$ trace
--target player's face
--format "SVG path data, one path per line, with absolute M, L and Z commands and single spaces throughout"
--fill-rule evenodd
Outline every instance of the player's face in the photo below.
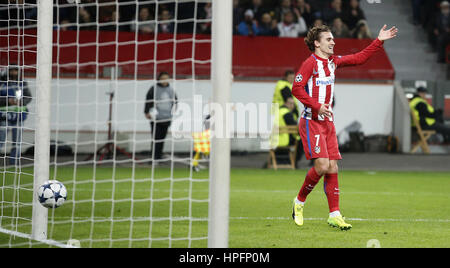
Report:
M 321 54 L 323 54 L 326 56 L 330 56 L 334 54 L 334 47 L 335 45 L 334 38 L 331 32 L 322 32 L 320 37 L 319 42 L 316 41 L 316 45 L 318 44 L 318 49 L 320 50 Z

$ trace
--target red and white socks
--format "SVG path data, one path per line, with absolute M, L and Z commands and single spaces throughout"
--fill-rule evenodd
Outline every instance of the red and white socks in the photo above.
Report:
M 338 183 L 338 175 L 337 173 L 335 174 L 326 174 L 324 177 L 324 191 L 327 197 L 329 208 L 330 213 L 337 211 L 339 212 L 339 195 L 340 195 Z
M 339 197 L 338 174 L 325 174 L 324 179 L 324 191 L 327 197 L 330 214 L 330 217 L 340 216 L 339 203 Z M 295 201 L 296 203 L 304 205 L 307 197 L 317 184 L 322 176 L 317 173 L 313 166 L 308 172 L 306 176 L 305 180 L 301 188 Z
M 309 194 L 314 188 L 319 181 L 321 177 L 321 175 L 317 174 L 314 167 L 312 167 L 308 172 L 306 176 L 305 180 L 299 192 L 297 197 L 298 201 L 303 202 L 305 202 L 306 198 Z

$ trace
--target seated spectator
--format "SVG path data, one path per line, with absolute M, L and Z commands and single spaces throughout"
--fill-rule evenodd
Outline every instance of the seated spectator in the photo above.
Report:
M 291 0 L 280 0 L 280 4 L 275 10 L 275 19 L 280 22 L 284 20 L 284 17 L 286 13 L 291 12 L 293 11 L 292 7 L 292 3 Z
M 331 1 L 332 0 L 310 0 L 308 1 L 311 6 L 313 13 L 316 18 L 321 17 L 322 17 L 323 10 L 328 6 Z
M 154 19 L 151 15 L 148 7 L 144 7 L 139 10 L 139 12 L 138 17 L 131 26 L 131 31 L 134 31 L 133 32 L 137 30 L 139 33 L 144 34 L 154 33 L 155 29 L 155 24 Z
M 245 11 L 244 16 L 244 21 L 241 22 L 238 26 L 238 33 L 239 35 L 248 36 L 256 36 L 258 33 L 258 29 L 257 25 L 254 20 L 254 15 L 252 10 L 249 9 Z
M 324 23 L 322 19 L 320 18 L 316 18 L 313 22 L 312 26 L 310 27 L 319 27 L 324 25 Z
M 350 31 L 347 26 L 342 20 L 342 19 L 338 17 L 333 20 L 333 24 L 331 28 L 334 38 L 350 38 L 351 36 Z
M 59 29 L 62 31 L 73 30 L 75 29 L 71 26 L 71 22 L 67 19 L 62 19 L 59 24 Z
M 350 0 L 349 5 L 349 6 L 344 12 L 344 14 L 342 18 L 344 23 L 347 25 L 350 30 L 353 30 L 358 22 L 358 21 L 367 19 L 366 18 L 364 12 L 360 7 L 359 4 L 359 0 Z
M 158 27 L 158 32 L 161 33 L 173 33 L 174 31 L 174 23 L 171 21 L 172 17 L 169 11 L 169 10 L 166 9 L 162 11 L 159 18 Z
M 251 9 L 252 10 L 254 15 L 254 19 L 258 22 L 261 22 L 262 16 L 265 12 L 266 14 L 266 10 L 264 7 L 262 3 L 262 0 L 252 0 L 250 5 L 249 5 L 247 9 Z
M 110 1 L 108 0 L 99 0 L 98 2 L 102 3 L 104 4 L 97 6 L 98 12 L 98 21 L 100 24 L 104 23 L 115 22 L 115 18 L 113 18 L 113 12 L 116 11 L 116 5 Z M 113 28 L 111 27 L 113 26 L 109 25 L 103 27 L 107 28 Z M 108 3 L 110 4 L 105 4 Z
M 434 33 L 436 37 L 436 46 L 438 57 L 438 63 L 445 63 L 446 59 L 445 54 L 446 56 L 446 48 L 450 41 L 450 3 L 447 1 L 442 1 L 440 5 L 440 13 L 436 17 L 434 29 Z
M 78 21 L 79 29 L 82 30 L 96 30 L 95 18 L 89 10 L 89 9 L 84 7 L 80 7 L 79 10 L 79 16 Z
M 295 14 L 301 14 L 307 25 L 310 26 L 313 22 L 313 14 L 312 9 L 309 3 L 308 3 L 304 0 L 296 0 L 296 3 L 293 9 Z
M 450 126 L 444 123 L 442 114 L 442 110 L 435 110 L 426 100 L 427 89 L 423 87 L 418 87 L 416 93 L 409 103 L 410 108 L 414 113 L 418 120 L 420 125 L 423 130 L 434 130 L 439 133 L 442 134 L 446 143 L 450 142 Z M 412 127 L 415 127 L 414 123 L 412 123 Z
M 337 17 L 338 17 L 342 18 L 344 15 L 343 13 L 342 0 L 332 0 L 330 6 L 324 9 L 322 17 L 326 24 L 331 24 L 333 20 Z
M 279 31 L 277 25 L 277 21 L 272 19 L 269 13 L 264 13 L 261 18 L 261 22 L 258 26 L 258 35 L 263 36 L 279 36 Z
M 198 33 L 205 34 L 211 34 L 212 12 L 212 3 L 210 2 L 208 3 L 207 3 L 200 9 L 198 13 L 199 13 L 198 18 L 204 20 L 209 20 L 208 22 L 204 22 L 198 23 Z
M 308 29 L 304 19 L 300 16 L 297 22 L 294 22 L 294 16 L 293 12 L 290 11 L 285 13 L 284 18 L 282 22 L 278 23 L 279 36 L 282 37 L 296 37 L 303 36 L 307 33 Z
M 100 0 L 97 2 L 104 3 L 97 7 L 96 14 L 98 9 L 98 13 L 99 31 L 129 31 L 129 25 L 122 24 L 120 9 L 118 7 L 113 1 L 109 0 Z
M 117 11 L 115 10 L 113 10 L 111 14 L 112 15 L 107 15 L 107 13 L 104 13 L 105 16 L 103 18 L 99 18 L 102 20 L 100 25 L 99 28 L 100 31 L 117 31 L 118 29 L 118 15 L 119 15 Z
M 362 39 L 371 39 L 372 37 L 372 35 L 366 21 L 365 20 L 361 20 L 357 23 L 356 27 L 353 32 L 353 38 Z
M 274 104 L 278 104 L 280 108 L 285 102 L 287 98 L 292 98 L 292 88 L 294 81 L 295 77 L 295 73 L 294 71 L 289 69 L 285 71 L 284 76 L 284 77 L 277 81 L 274 92 L 272 100 L 273 105 Z M 298 118 L 299 114 L 299 109 L 297 103 L 295 103 L 295 108 L 293 111 L 296 115 Z

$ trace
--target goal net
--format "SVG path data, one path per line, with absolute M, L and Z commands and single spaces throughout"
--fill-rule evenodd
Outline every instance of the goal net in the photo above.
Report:
M 0 1 L 0 66 L 2 77 L 0 84 L 0 175 L 0 247 L 68 246 L 81 247 L 201 247 L 227 245 L 227 221 L 217 224 L 220 219 L 228 216 L 228 208 L 220 215 L 215 214 L 214 202 L 229 205 L 215 197 L 228 198 L 227 194 L 214 194 L 227 178 L 221 180 L 214 176 L 228 176 L 226 157 L 213 155 L 215 147 L 230 151 L 226 138 L 216 142 L 212 136 L 211 156 L 207 153 L 196 154 L 194 137 L 206 130 L 205 118 L 210 114 L 208 102 L 224 103 L 227 99 L 217 94 L 214 85 L 224 81 L 216 75 L 214 53 L 219 23 L 225 33 L 231 35 L 231 1 L 193 0 L 102 1 L 82 0 L 36 1 L 16 0 L 12 1 Z M 47 209 L 39 204 L 35 188 L 47 180 L 58 180 L 66 186 L 68 194 L 65 203 L 57 209 Z M 230 16 L 216 23 L 212 15 L 217 16 L 219 8 Z M 225 163 L 223 167 L 211 172 L 214 167 L 213 161 Z

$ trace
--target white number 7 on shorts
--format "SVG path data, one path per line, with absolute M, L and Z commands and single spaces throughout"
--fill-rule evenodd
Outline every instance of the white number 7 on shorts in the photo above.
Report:
M 320 145 L 319 144 L 320 135 L 315 135 L 316 141 L 316 146 L 315 144 L 316 147 Z

